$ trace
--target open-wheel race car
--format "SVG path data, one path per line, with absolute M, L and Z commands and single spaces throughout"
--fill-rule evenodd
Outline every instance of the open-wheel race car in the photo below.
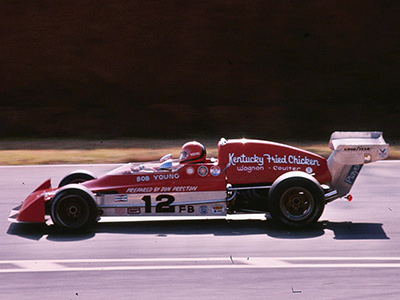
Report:
M 23 201 L 22 205 L 11 211 L 10 220 L 15 222 L 38 222 L 43 223 L 51 219 L 55 225 L 71 230 L 84 229 L 94 224 L 103 217 L 110 216 L 138 217 L 153 216 L 162 216 L 225 217 L 230 214 L 243 213 L 266 213 L 279 223 L 294 227 L 304 226 L 317 222 L 323 212 L 325 205 L 334 200 L 348 195 L 364 163 L 368 163 L 387 158 L 389 145 L 385 143 L 381 132 L 333 132 L 328 145 L 333 150 L 328 159 L 310 152 L 286 145 L 267 141 L 246 139 L 220 140 L 218 144 L 218 158 L 207 158 L 205 146 L 197 142 L 189 142 L 183 145 L 179 159 L 172 159 L 171 155 L 166 155 L 158 162 L 128 163 L 96 179 L 90 172 L 78 171 L 65 176 L 56 188 L 52 188 L 50 179 L 46 180 Z

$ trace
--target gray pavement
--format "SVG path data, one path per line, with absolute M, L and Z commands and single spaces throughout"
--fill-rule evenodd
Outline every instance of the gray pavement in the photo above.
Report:
M 62 233 L 52 227 L 7 223 L 8 212 L 46 179 L 51 177 L 54 186 L 66 174 L 73 170 L 85 168 L 99 175 L 115 167 L 115 165 L 0 167 L 0 294 L 2 299 L 223 299 L 378 299 L 398 299 L 400 291 L 398 284 L 400 277 L 400 192 L 396 189 L 400 184 L 400 161 L 384 161 L 365 166 L 352 191 L 353 201 L 338 200 L 328 205 L 318 224 L 312 228 L 299 230 L 286 230 L 267 221 L 255 220 L 229 221 L 217 220 L 105 223 L 98 224 L 91 232 L 76 234 Z

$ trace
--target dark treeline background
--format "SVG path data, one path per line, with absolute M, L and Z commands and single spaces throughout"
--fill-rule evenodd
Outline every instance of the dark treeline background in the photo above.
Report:
M 400 135 L 400 28 L 399 24 L 400 2 L 396 0 L 375 0 L 329 1 L 315 0 L 191 1 L 187 0 L 165 1 L 114 0 L 108 1 L 65 1 L 43 0 L 36 1 L 12 0 L 0 2 L 0 137 L 90 137 L 94 138 L 133 137 L 160 137 L 164 138 L 200 136 L 251 137 L 277 139 L 303 138 L 326 140 L 333 130 L 383 130 L 386 136 L 396 140 Z

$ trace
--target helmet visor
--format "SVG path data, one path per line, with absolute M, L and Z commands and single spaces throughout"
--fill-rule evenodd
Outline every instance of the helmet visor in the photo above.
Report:
M 180 161 L 187 159 L 188 155 L 189 154 L 185 151 L 181 151 L 180 156 Z

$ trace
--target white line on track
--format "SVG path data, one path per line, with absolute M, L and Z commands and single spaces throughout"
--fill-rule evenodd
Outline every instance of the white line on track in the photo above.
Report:
M 400 257 L 225 257 L 221 258 L 171 258 L 127 259 L 81 259 L 47 260 L 6 260 L 0 261 L 0 273 L 53 272 L 111 271 L 163 270 L 198 269 L 239 269 L 248 268 L 252 269 L 291 268 L 400 268 Z

